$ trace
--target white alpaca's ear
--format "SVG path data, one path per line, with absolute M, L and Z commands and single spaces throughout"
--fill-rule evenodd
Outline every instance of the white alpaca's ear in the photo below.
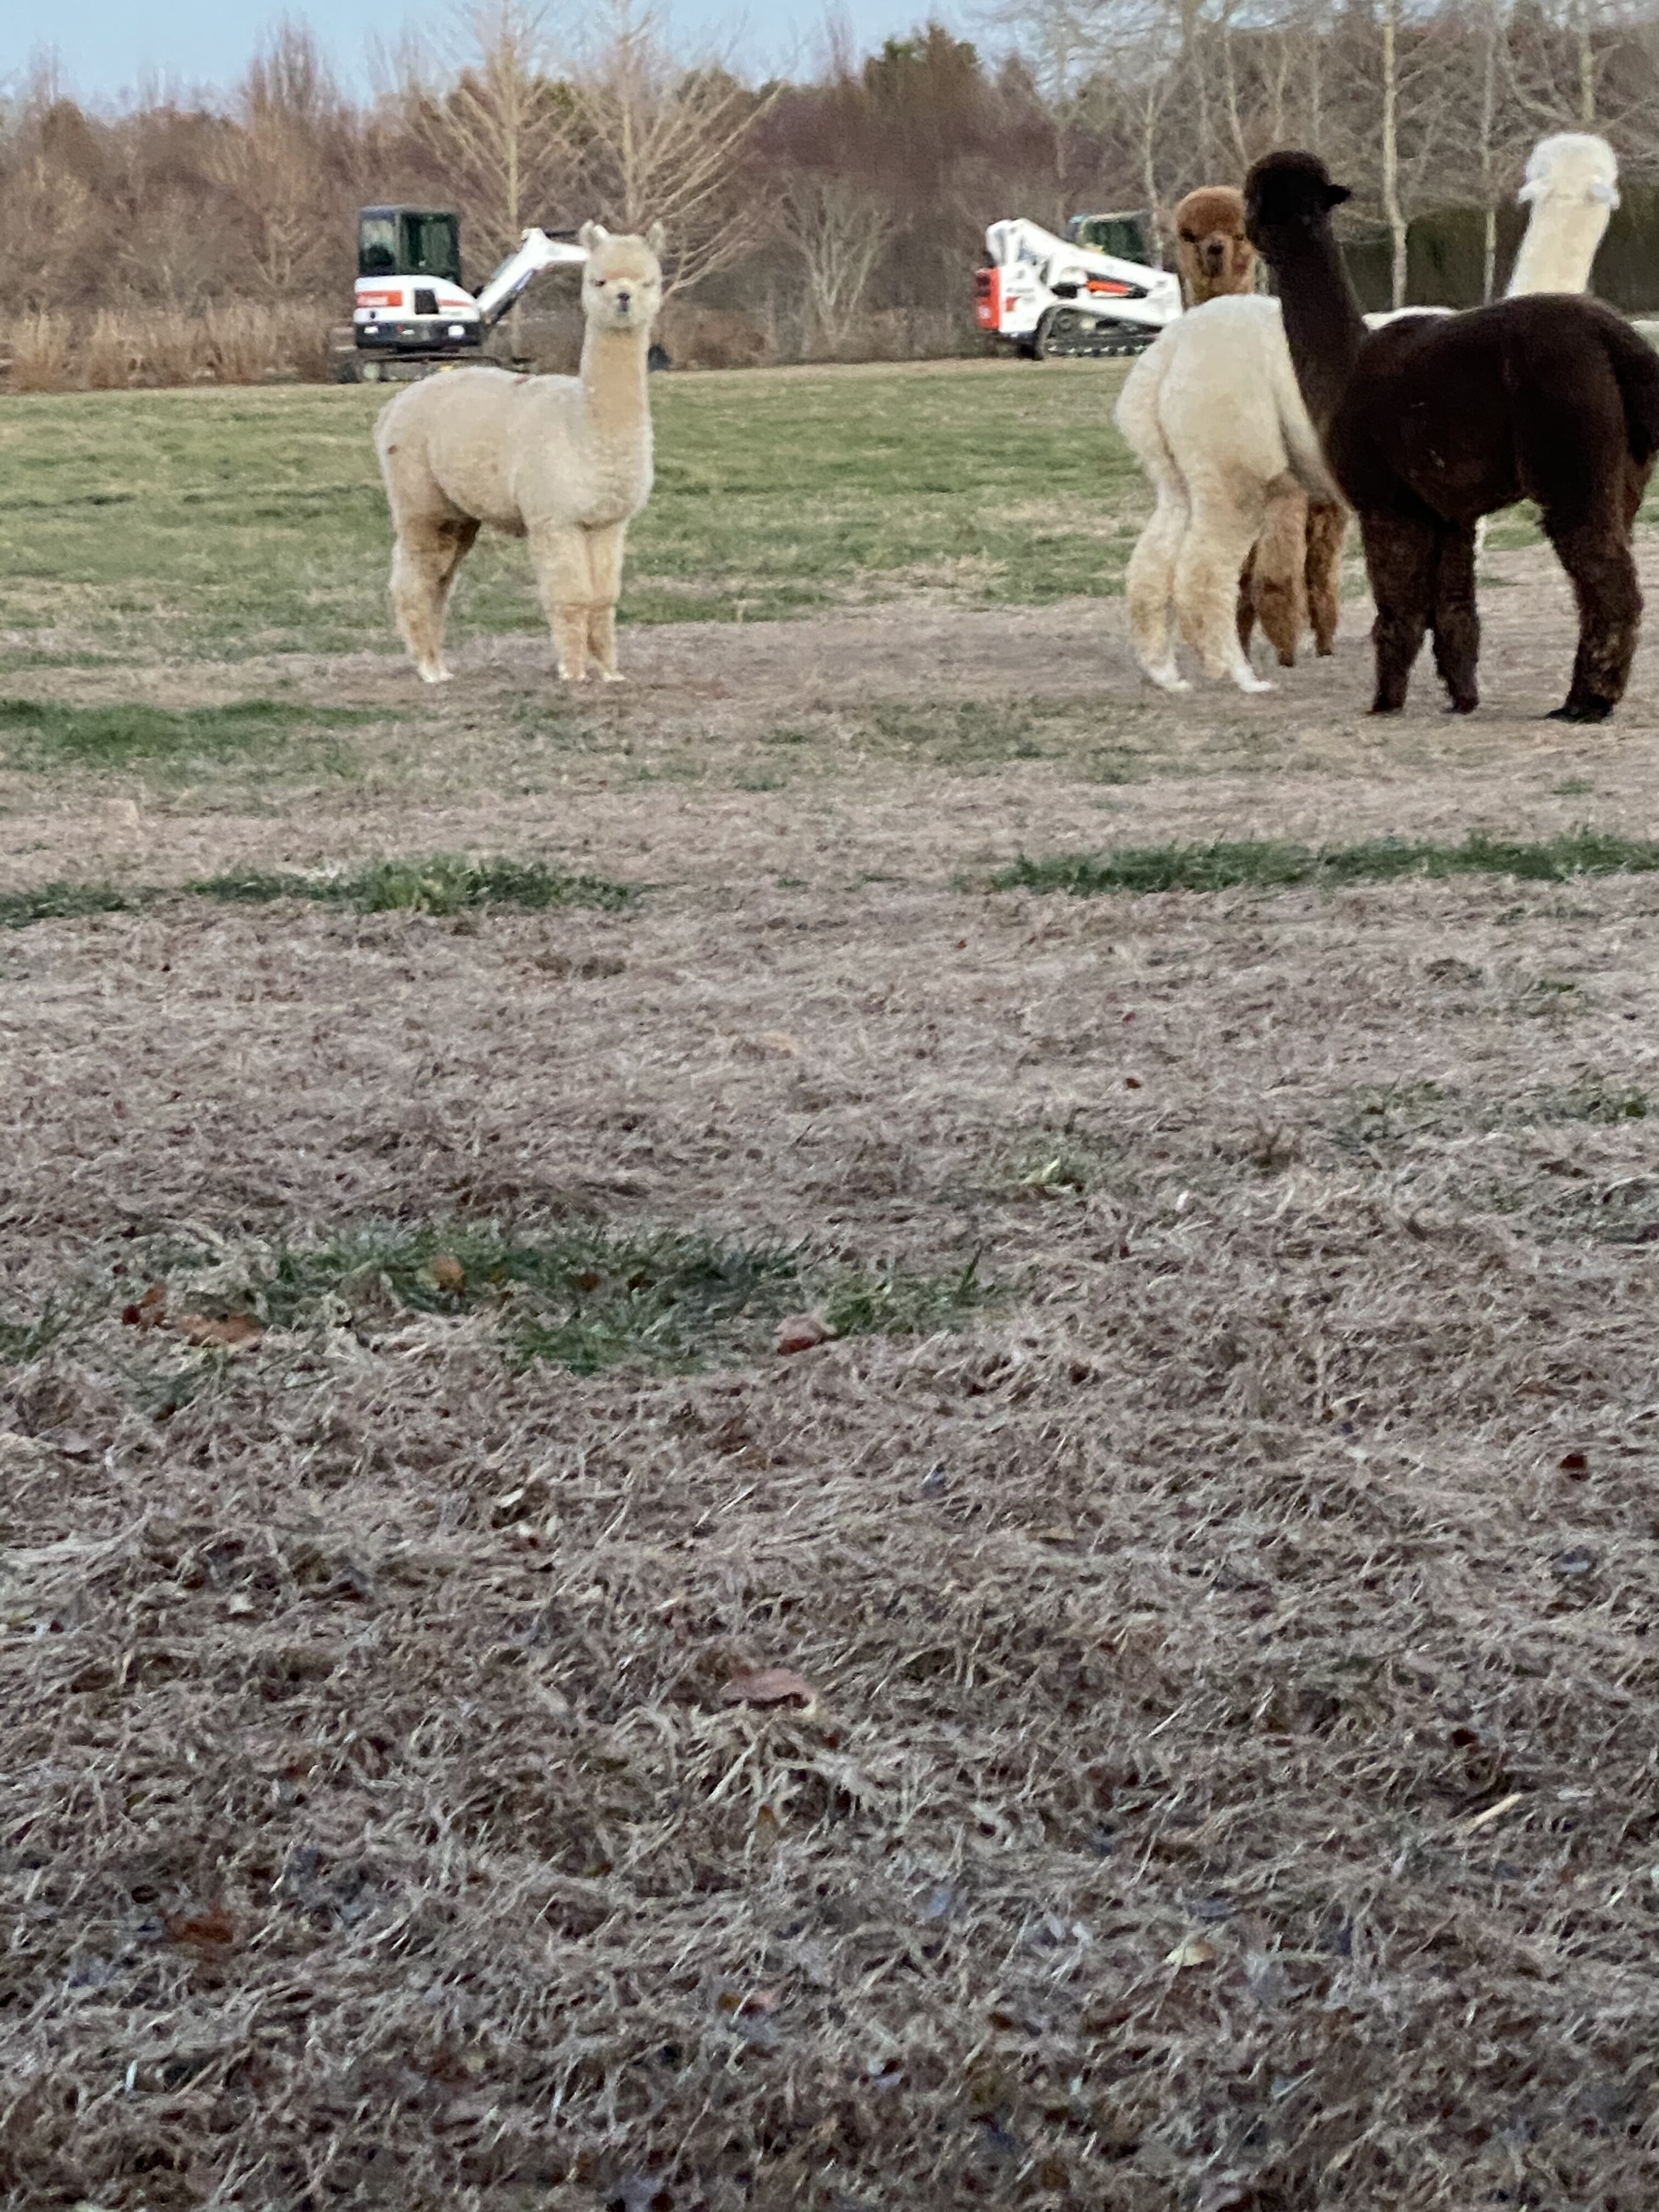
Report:
M 1517 193 L 1517 202 L 1523 204 L 1534 201 L 1544 190 L 1543 179 L 1531 179 L 1523 183 Z
M 578 234 L 578 243 L 590 254 L 608 240 L 610 234 L 600 223 L 590 221 L 582 225 Z
M 649 251 L 659 259 L 665 247 L 665 233 L 662 222 L 657 222 L 651 225 L 647 234 L 645 241 Z
M 1604 181 L 1598 180 L 1591 185 L 1590 196 L 1593 202 L 1607 206 L 1611 210 L 1615 210 L 1620 205 L 1620 197 L 1615 185 Z

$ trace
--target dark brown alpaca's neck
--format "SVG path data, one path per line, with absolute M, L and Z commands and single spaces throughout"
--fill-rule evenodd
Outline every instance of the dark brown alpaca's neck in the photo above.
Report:
M 1273 271 L 1280 301 L 1287 343 L 1303 398 L 1316 428 L 1323 437 L 1346 391 L 1367 331 L 1332 234 L 1326 229 L 1276 244 Z

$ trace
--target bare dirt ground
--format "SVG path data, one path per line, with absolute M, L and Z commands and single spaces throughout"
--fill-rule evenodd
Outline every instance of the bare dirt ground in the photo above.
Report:
M 154 787 L 6 779 L 0 880 L 179 883 L 209 870 L 453 850 L 542 852 L 651 887 L 635 908 L 434 916 L 180 901 L 0 938 L 0 1313 L 15 1339 L 0 1432 L 0 1643 L 9 1732 L 0 1834 L 10 1936 L 0 1972 L 0 2187 L 16 2207 L 946 2208 L 976 2203 L 1152 2212 L 1650 2208 L 1659 2191 L 1654 1473 L 1659 877 L 1524 884 L 1503 878 L 1077 900 L 984 890 L 986 867 L 1018 852 L 1255 835 L 1321 841 L 1656 828 L 1659 646 L 1610 730 L 1540 722 L 1565 686 L 1571 617 L 1547 555 L 1492 558 L 1481 715 L 1445 721 L 1426 669 L 1401 720 L 1366 720 L 1364 618 L 1269 698 L 1149 699 L 1129 669 L 1120 605 L 967 615 L 923 602 L 783 625 L 630 633 L 628 694 L 565 715 L 538 639 L 463 646 L 449 693 L 425 698 L 389 654 L 153 674 L 163 704 L 271 691 L 389 710 L 356 778 Z M 122 1323 L 140 1288 L 258 1309 L 279 1250 L 377 1224 L 596 1221 L 823 1251 L 995 1289 L 959 1331 L 869 1336 L 681 1371 L 519 1362 L 495 1313 L 321 1308 L 233 1356 Z M 1022 753 L 908 710 L 1034 696 L 1059 704 Z M 728 1703 L 735 1676 L 781 1666 L 811 1686 L 806 1706 Z M 64 696 L 133 696 L 135 678 L 63 673 Z

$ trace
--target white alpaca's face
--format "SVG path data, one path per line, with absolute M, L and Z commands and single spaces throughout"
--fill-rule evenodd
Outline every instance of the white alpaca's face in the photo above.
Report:
M 651 242 L 639 236 L 608 234 L 597 225 L 587 226 L 581 237 L 589 252 L 583 277 L 583 307 L 588 320 L 606 330 L 649 329 L 661 307 L 663 281 L 660 264 Z

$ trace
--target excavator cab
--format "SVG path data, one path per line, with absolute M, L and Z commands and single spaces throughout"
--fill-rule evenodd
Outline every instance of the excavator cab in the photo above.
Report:
M 358 276 L 368 278 L 401 276 L 433 278 L 458 287 L 462 283 L 458 217 L 453 212 L 401 206 L 380 206 L 361 210 L 358 229 Z

